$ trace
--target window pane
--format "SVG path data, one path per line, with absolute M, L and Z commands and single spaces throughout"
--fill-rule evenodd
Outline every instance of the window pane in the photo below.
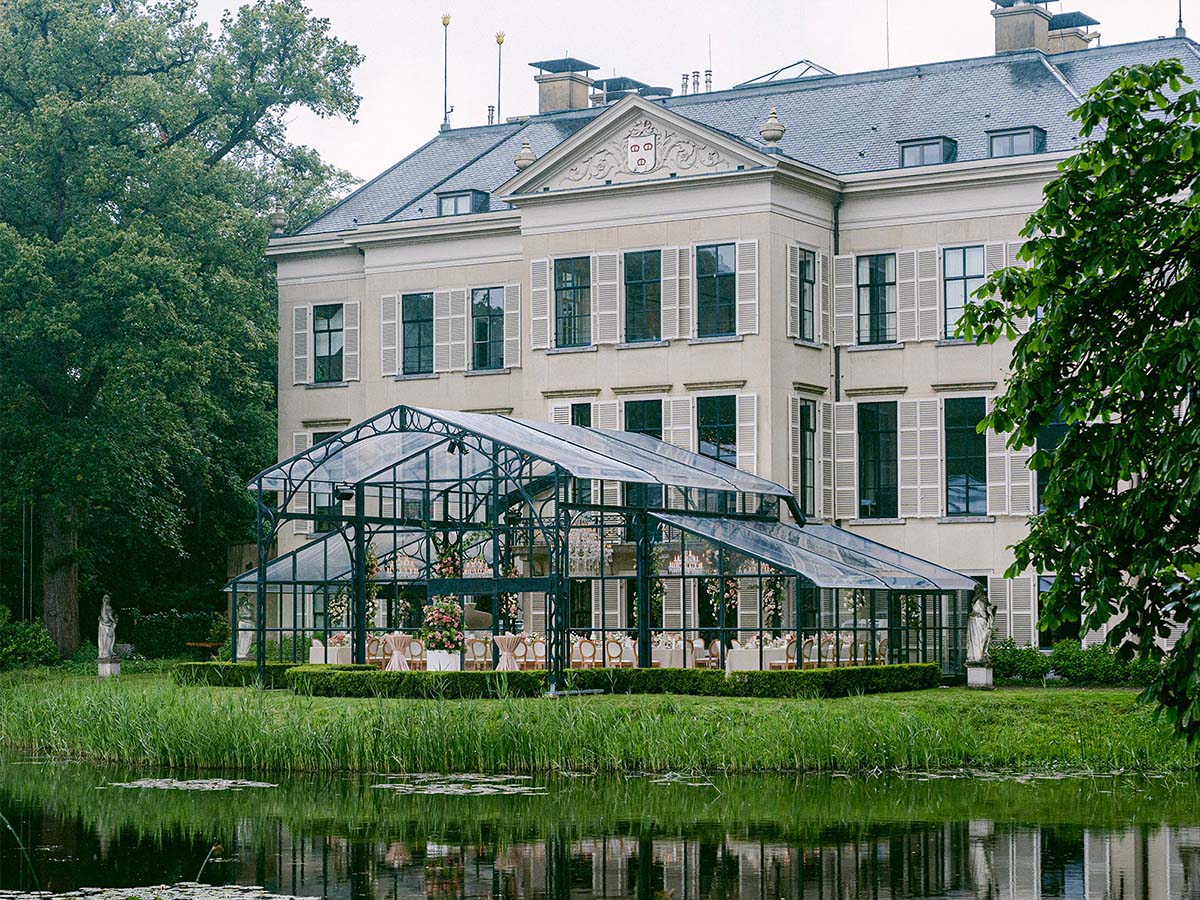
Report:
M 984 397 L 974 398 L 949 398 L 945 400 L 946 506 L 947 515 L 984 516 L 987 512 L 986 475 L 986 435 L 978 432 L 977 427 L 986 412 Z
M 660 280 L 661 260 L 660 250 L 625 253 L 625 290 L 626 310 L 625 339 L 630 342 L 659 340 L 661 332 L 661 284 Z
M 428 374 L 433 373 L 433 304 L 432 293 L 402 295 L 401 301 L 402 340 L 402 372 L 407 375 Z
M 984 250 L 983 246 L 974 246 L 965 249 L 966 263 L 966 274 L 982 276 L 984 273 Z
M 697 336 L 703 337 L 727 336 L 735 333 L 736 284 L 735 277 L 735 246 L 731 244 L 697 247 Z
M 588 346 L 591 342 L 590 313 L 590 256 L 554 260 L 555 280 L 556 346 L 561 347 Z
M 733 466 L 736 466 L 736 398 L 732 395 L 697 398 L 697 420 L 699 444 L 701 454 Z
M 945 267 L 945 273 L 947 277 L 960 277 L 964 274 L 963 269 L 964 251 L 961 249 L 947 249 L 944 251 Z
M 472 366 L 476 371 L 503 368 L 504 322 L 504 293 L 502 288 L 484 288 L 472 290 L 472 321 L 473 325 Z
M 898 478 L 897 435 L 896 426 L 897 404 L 893 402 L 879 403 L 863 403 L 858 406 L 859 464 L 859 513 L 861 518 L 895 518 L 897 514 Z
M 343 308 L 341 304 L 328 304 L 313 307 L 314 382 L 319 383 L 339 382 L 343 379 L 342 358 L 343 326 Z

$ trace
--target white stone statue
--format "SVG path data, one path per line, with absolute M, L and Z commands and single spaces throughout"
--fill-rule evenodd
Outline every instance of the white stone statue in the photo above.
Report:
M 112 609 L 110 596 L 105 592 L 102 599 L 102 606 L 99 618 L 97 643 L 98 651 L 98 674 L 102 677 L 119 674 L 120 666 L 119 661 L 113 658 L 113 652 L 117 619 Z
M 967 631 L 967 664 L 990 665 L 991 659 L 989 653 L 993 634 L 995 613 L 996 609 L 988 600 L 984 589 L 981 584 L 974 591 L 971 611 L 969 617 Z
M 253 622 L 246 619 L 239 619 L 238 626 L 237 649 L 237 659 L 244 660 L 248 657 L 249 650 L 255 636 L 255 627 Z

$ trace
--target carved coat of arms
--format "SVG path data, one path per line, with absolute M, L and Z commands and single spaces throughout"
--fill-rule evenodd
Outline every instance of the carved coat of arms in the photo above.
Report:
M 646 122 L 635 128 L 627 138 L 627 155 L 626 168 L 632 173 L 639 174 L 648 172 L 655 169 L 658 135 L 648 127 L 650 123 Z

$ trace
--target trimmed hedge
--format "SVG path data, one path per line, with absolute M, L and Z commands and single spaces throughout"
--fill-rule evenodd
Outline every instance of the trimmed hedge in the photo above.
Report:
M 1123 662 L 1108 646 L 1096 645 L 1084 648 L 1076 641 L 1066 640 L 1055 645 L 1049 655 L 1036 647 L 1018 647 L 1009 639 L 993 645 L 991 653 L 995 678 L 1002 683 L 1034 685 L 1043 684 L 1052 673 L 1061 682 L 1074 687 L 1147 687 L 1160 670 L 1160 666 L 1156 661 L 1136 659 Z
M 320 696 L 404 698 L 411 699 L 484 699 L 506 697 L 535 697 L 545 693 L 547 684 L 545 671 L 475 672 L 381 671 L 373 667 L 360 667 L 317 665 L 306 665 L 291 668 L 286 674 L 287 683 L 295 692 Z
M 184 611 L 172 609 L 149 613 L 145 613 L 131 608 L 118 625 L 120 639 L 132 644 L 135 653 L 147 658 L 163 658 L 184 656 L 188 651 L 187 642 L 223 641 L 229 635 L 229 625 L 223 613 L 202 611 Z
M 941 683 L 943 673 L 937 663 L 876 666 L 859 666 L 803 670 L 731 672 L 730 681 L 735 684 L 738 696 L 786 698 L 803 697 L 821 697 L 830 698 L 864 694 L 899 692 L 937 688 Z
M 255 684 L 257 675 L 255 662 L 219 662 L 199 663 L 177 663 L 170 668 L 170 677 L 175 683 L 183 685 L 203 685 L 223 687 L 243 687 Z M 268 662 L 265 667 L 265 688 L 280 689 L 288 687 L 286 680 L 286 673 L 295 666 L 291 663 Z

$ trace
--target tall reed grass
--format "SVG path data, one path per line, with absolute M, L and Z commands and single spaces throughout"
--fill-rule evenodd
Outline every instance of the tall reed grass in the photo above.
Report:
M 692 771 L 924 771 L 945 769 L 1111 771 L 1177 771 L 1196 767 L 1200 755 L 1187 749 L 1128 692 L 1013 690 L 984 695 L 955 690 L 829 700 L 756 700 L 652 696 L 466 701 L 317 698 L 239 688 L 182 687 L 156 675 L 100 682 L 11 675 L 0 678 L 0 746 L 54 756 L 189 769 L 219 769 L 232 772 L 333 771 L 403 772 Z

